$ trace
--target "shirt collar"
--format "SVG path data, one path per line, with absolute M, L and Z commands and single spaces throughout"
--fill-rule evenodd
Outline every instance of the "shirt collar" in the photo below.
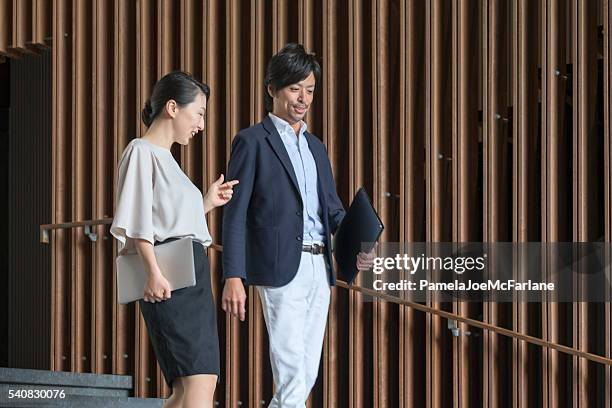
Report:
M 283 133 L 290 132 L 293 136 L 295 133 L 295 131 L 287 121 L 277 116 L 270 112 L 269 116 L 276 128 L 282 136 Z M 300 123 L 300 128 L 299 135 L 302 136 L 307 129 L 307 124 L 301 120 Z

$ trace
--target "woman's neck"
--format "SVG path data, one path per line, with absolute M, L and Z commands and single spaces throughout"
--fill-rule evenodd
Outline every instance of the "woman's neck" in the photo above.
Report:
M 151 143 L 160 147 L 170 150 L 172 145 L 174 141 L 172 137 L 172 130 L 165 124 L 159 121 L 155 121 L 142 137 L 142 138 Z

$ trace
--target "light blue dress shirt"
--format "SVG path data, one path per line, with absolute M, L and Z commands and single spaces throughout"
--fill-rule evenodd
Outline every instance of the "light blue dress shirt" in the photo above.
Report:
M 271 113 L 268 113 L 279 134 L 291 161 L 297 180 L 304 208 L 303 214 L 304 228 L 303 243 L 321 242 L 326 243 L 324 228 L 321 218 L 321 211 L 317 188 L 317 170 L 314 158 L 309 148 L 308 143 L 304 135 L 307 128 L 306 123 L 302 121 L 298 137 L 289 123 Z

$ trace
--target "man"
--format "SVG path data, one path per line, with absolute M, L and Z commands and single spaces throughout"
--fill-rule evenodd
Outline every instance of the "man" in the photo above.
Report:
M 269 407 L 305 407 L 305 403 L 317 377 L 327 317 L 331 286 L 336 282 L 332 268 L 331 236 L 338 228 L 345 214 L 342 204 L 337 195 L 330 163 L 324 145 L 308 131 L 303 119 L 311 106 L 316 85 L 320 77 L 320 67 L 313 54 L 308 54 L 300 44 L 289 44 L 270 60 L 265 77 L 267 115 L 263 121 L 238 133 L 233 142 L 227 177 L 241 181 L 235 188 L 233 198 L 224 208 L 223 223 L 223 274 L 225 282 L 222 298 L 222 308 L 244 321 L 246 296 L 243 283 L 256 286 L 262 302 L 264 316 L 269 336 L 270 356 L 276 391 Z M 358 255 L 357 266 L 365 270 L 372 263 Z

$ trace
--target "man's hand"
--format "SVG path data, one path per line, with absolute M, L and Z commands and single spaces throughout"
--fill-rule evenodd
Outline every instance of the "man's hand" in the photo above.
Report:
M 360 252 L 357 256 L 356 266 L 359 271 L 364 271 L 368 270 L 372 268 L 374 263 L 374 259 L 376 256 L 376 249 L 378 244 L 377 242 L 369 253 Z
M 246 309 L 246 298 L 247 298 L 244 287 L 240 278 L 228 278 L 225 282 L 222 297 L 222 309 L 226 312 L 234 316 L 238 317 L 241 321 L 245 321 Z

